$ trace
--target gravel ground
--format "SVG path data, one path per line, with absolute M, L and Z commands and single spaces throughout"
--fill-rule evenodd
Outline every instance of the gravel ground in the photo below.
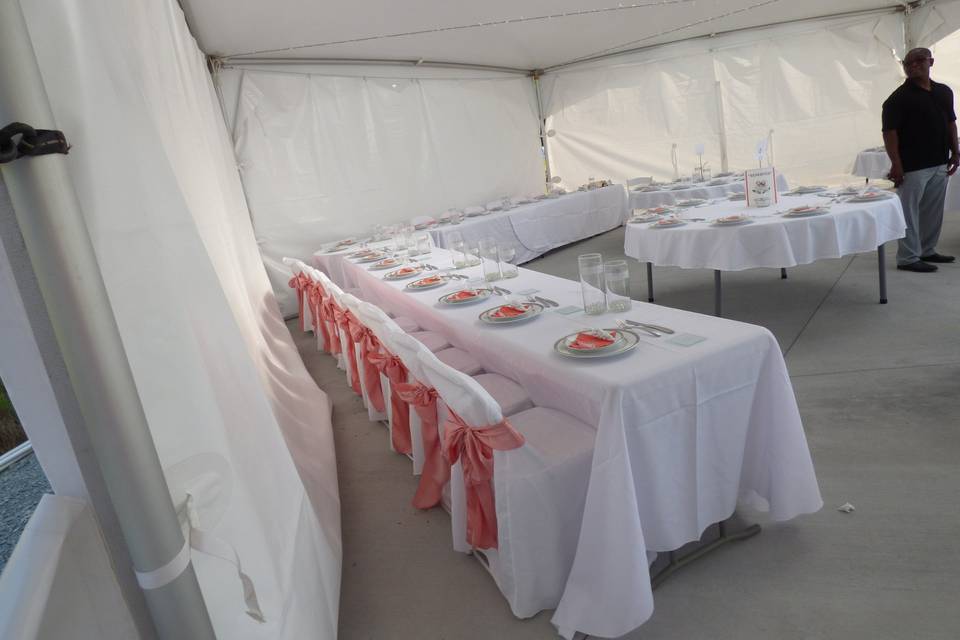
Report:
M 34 454 L 32 453 L 0 472 L 0 571 L 1 573 L 16 544 L 22 531 L 44 493 L 52 493 L 50 486 Z

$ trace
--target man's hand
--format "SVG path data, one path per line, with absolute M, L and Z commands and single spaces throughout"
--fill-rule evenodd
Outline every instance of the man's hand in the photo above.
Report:
M 960 157 L 956 152 L 952 152 L 948 161 L 948 168 L 947 175 L 952 176 L 957 170 L 960 165 Z
M 890 171 L 888 175 L 888 179 L 892 181 L 895 187 L 899 187 L 902 183 L 904 178 L 902 166 L 898 164 L 893 164 Z M 953 165 L 952 171 L 956 170 L 956 165 Z

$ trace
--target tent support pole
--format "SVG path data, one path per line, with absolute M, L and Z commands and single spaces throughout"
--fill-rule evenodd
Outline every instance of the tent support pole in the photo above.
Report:
M 551 184 L 552 177 L 552 173 L 550 165 L 546 131 L 545 130 L 545 119 L 543 111 L 541 88 L 540 79 L 541 73 L 535 70 L 531 76 L 533 81 L 536 95 L 537 109 L 537 114 L 539 126 L 540 139 L 544 154 L 545 166 L 545 181 L 547 185 Z
M 728 144 L 723 103 L 723 98 L 721 82 L 717 79 L 715 82 L 715 93 L 717 102 L 718 128 L 721 159 L 721 171 L 726 173 L 729 169 L 728 154 Z
M 186 545 L 154 445 L 82 212 L 67 169 L 68 157 L 56 154 L 16 160 L 0 166 L 23 238 L 95 454 L 136 572 L 146 574 L 171 565 Z M 22 121 L 36 128 L 57 128 L 18 0 L 0 0 L 0 122 Z M 157 581 L 161 586 L 142 590 L 159 637 L 163 639 L 216 639 L 192 564 L 187 563 L 186 568 Z

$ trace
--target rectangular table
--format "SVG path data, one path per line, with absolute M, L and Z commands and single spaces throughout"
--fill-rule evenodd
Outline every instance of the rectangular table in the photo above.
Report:
M 623 252 L 628 256 L 647 263 L 648 300 L 653 301 L 652 265 L 714 269 L 715 278 L 715 314 L 721 315 L 720 272 L 757 268 L 781 268 L 782 277 L 786 277 L 785 268 L 866 251 L 877 251 L 881 303 L 887 302 L 883 243 L 902 237 L 905 231 L 905 223 L 899 198 L 895 196 L 873 203 L 836 202 L 817 194 L 796 196 L 782 195 L 779 203 L 770 207 L 749 209 L 743 202 L 721 202 L 679 211 L 678 217 L 690 221 L 681 227 L 657 228 L 648 223 L 627 223 Z M 802 205 L 830 205 L 829 213 L 805 217 L 783 217 L 782 212 Z M 716 218 L 741 212 L 752 217 L 749 224 L 721 227 L 712 223 Z
M 518 206 L 506 211 L 497 211 L 484 215 L 466 218 L 458 225 L 446 224 L 432 228 L 430 232 L 436 246 L 449 248 L 451 234 L 458 231 L 469 246 L 475 246 L 482 238 L 493 238 L 500 244 L 511 244 L 517 249 L 513 264 L 525 263 L 549 251 L 621 226 L 629 216 L 626 191 L 624 185 L 612 185 L 598 189 L 579 191 Z
M 789 377 L 777 342 L 766 328 L 638 302 L 631 311 L 592 317 L 549 311 L 524 324 L 491 327 L 479 321 L 478 314 L 498 301 L 452 308 L 437 304 L 438 297 L 458 287 L 456 280 L 439 290 L 405 292 L 406 281 L 392 282 L 339 254 L 315 254 L 316 265 L 368 301 L 417 321 L 423 328 L 441 332 L 454 345 L 475 355 L 487 370 L 511 377 L 523 386 L 535 404 L 564 411 L 598 429 L 584 515 L 568 578 L 561 585 L 542 585 L 530 577 L 536 588 L 560 595 L 547 599 L 542 592 L 530 592 L 527 602 L 540 604 L 514 608 L 516 615 L 533 615 L 538 608 L 557 607 L 553 620 L 564 637 L 571 638 L 575 631 L 616 638 L 642 624 L 652 614 L 653 602 L 647 553 L 669 551 L 699 538 L 707 526 L 730 517 L 739 502 L 766 511 L 779 521 L 818 510 L 822 503 Z M 705 340 L 687 347 L 644 335 L 634 351 L 608 360 L 569 361 L 553 351 L 557 339 L 585 327 L 615 327 L 615 318 L 633 318 L 671 327 L 680 335 L 703 336 Z M 580 304 L 579 283 L 520 268 L 520 277 L 496 283 L 515 292 L 531 288 L 563 305 Z M 441 267 L 453 265 L 449 252 L 436 248 L 428 262 Z M 479 277 L 479 266 L 458 271 Z

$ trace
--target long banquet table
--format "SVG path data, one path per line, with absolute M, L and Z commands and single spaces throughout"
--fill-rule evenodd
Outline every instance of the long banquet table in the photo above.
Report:
M 706 182 L 677 184 L 670 183 L 649 187 L 637 187 L 631 190 L 629 196 L 631 209 L 649 208 L 665 205 L 672 205 L 679 201 L 689 199 L 712 199 L 726 196 L 727 194 L 744 192 L 744 180 L 743 173 L 739 173 Z M 788 183 L 786 178 L 783 174 L 777 173 L 777 189 L 782 193 L 788 191 Z M 682 190 L 677 186 L 686 186 Z
M 458 225 L 446 224 L 429 230 L 436 246 L 449 248 L 453 232 L 458 232 L 469 245 L 476 246 L 480 239 L 493 238 L 500 244 L 510 244 L 516 248 L 515 264 L 525 263 L 551 250 L 610 230 L 622 225 L 629 215 L 626 192 L 624 185 L 611 185 L 603 188 L 574 192 L 521 205 L 511 209 L 467 218 Z
M 639 302 L 628 312 L 589 316 L 548 311 L 529 322 L 491 328 L 479 321 L 478 314 L 499 300 L 452 308 L 437 304 L 439 296 L 457 288 L 457 280 L 431 291 L 405 292 L 406 281 L 392 282 L 339 254 L 317 253 L 314 263 L 344 287 L 357 287 L 360 297 L 395 313 L 414 318 L 423 328 L 443 333 L 452 344 L 475 355 L 487 370 L 508 376 L 522 385 L 536 404 L 567 412 L 598 429 L 585 509 L 575 554 L 569 560 L 569 576 L 546 607 L 557 606 L 553 621 L 568 640 L 577 631 L 601 637 L 617 637 L 641 625 L 653 612 L 653 599 L 647 553 L 670 551 L 699 538 L 707 526 L 730 517 L 739 504 L 766 511 L 777 521 L 820 510 L 822 503 L 793 390 L 778 343 L 765 328 Z M 590 326 L 615 327 L 615 318 L 630 318 L 672 327 L 678 336 L 698 336 L 705 339 L 688 347 L 664 338 L 641 336 L 637 349 L 615 358 L 572 362 L 553 352 L 554 342 L 565 334 Z M 496 283 L 514 291 L 536 289 L 538 294 L 566 305 L 580 305 L 579 283 L 521 268 L 517 278 Z M 450 252 L 436 247 L 427 261 L 441 268 L 452 266 Z M 480 266 L 458 271 L 479 278 Z
M 877 250 L 881 304 L 886 302 L 884 243 L 902 237 L 906 230 L 900 199 L 894 195 L 884 200 L 869 203 L 833 202 L 818 194 L 795 196 L 783 195 L 779 203 L 770 207 L 750 209 L 742 202 L 723 202 L 682 210 L 678 217 L 691 221 L 686 225 L 669 228 L 657 228 L 648 223 L 627 223 L 623 251 L 628 256 L 648 264 L 648 299 L 652 300 L 652 265 L 714 269 L 716 285 L 716 315 L 720 315 L 720 272 L 760 268 L 786 268 L 827 258 L 836 258 L 853 253 Z M 794 206 L 824 205 L 829 203 L 829 212 L 808 217 L 786 218 L 781 214 Z M 719 226 L 712 223 L 717 217 L 744 212 L 751 217 L 751 223 L 735 226 Z

